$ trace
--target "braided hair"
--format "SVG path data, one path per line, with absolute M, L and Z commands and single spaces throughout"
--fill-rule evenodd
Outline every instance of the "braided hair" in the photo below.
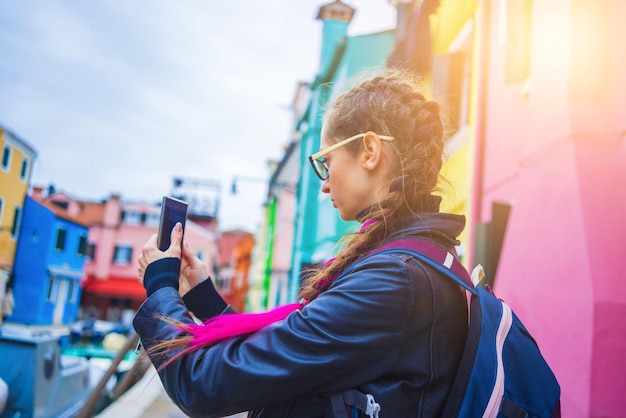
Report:
M 372 131 L 382 135 L 394 136 L 394 140 L 385 144 L 394 148 L 392 164 L 396 169 L 390 181 L 390 192 L 385 199 L 370 208 L 361 220 L 363 226 L 358 233 L 349 234 L 345 238 L 346 248 L 318 269 L 311 271 L 300 292 L 300 298 L 314 299 L 330 285 L 335 277 L 361 256 L 380 245 L 393 230 L 393 220 L 398 219 L 409 213 L 419 213 L 422 209 L 423 195 L 429 195 L 436 190 L 442 165 L 444 148 L 443 130 L 438 103 L 427 100 L 417 87 L 419 81 L 412 74 L 398 70 L 387 70 L 385 74 L 369 79 L 354 87 L 331 102 L 324 116 L 325 127 L 328 138 L 345 138 L 360 132 Z M 345 145 L 350 152 L 357 153 L 362 143 L 355 142 Z

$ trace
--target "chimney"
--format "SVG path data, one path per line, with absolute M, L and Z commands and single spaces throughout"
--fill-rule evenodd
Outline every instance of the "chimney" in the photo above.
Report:
M 333 2 L 320 7 L 316 18 L 323 21 L 323 27 L 321 49 L 320 66 L 321 72 L 328 66 L 334 55 L 336 48 L 347 36 L 347 28 L 353 17 L 356 10 L 349 6 L 339 0 Z
M 43 187 L 39 186 L 34 186 L 32 190 L 31 197 L 36 200 L 43 200 Z
M 326 5 L 320 7 L 318 12 L 317 19 L 325 21 L 329 19 L 341 21 L 349 24 L 355 12 L 355 9 L 347 5 L 339 0 L 335 0 L 335 1 Z

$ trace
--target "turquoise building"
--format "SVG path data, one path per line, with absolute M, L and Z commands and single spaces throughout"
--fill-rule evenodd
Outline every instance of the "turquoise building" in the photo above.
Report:
M 257 271 L 262 271 L 263 279 L 254 276 L 251 280 L 264 282 L 265 302 L 261 309 L 296 300 L 304 270 L 333 256 L 337 249 L 337 243 L 342 236 L 357 228 L 356 223 L 342 221 L 327 195 L 321 193 L 321 184 L 309 165 L 308 156 L 319 149 L 323 110 L 330 99 L 344 91 L 347 79 L 364 70 L 384 67 L 395 43 L 395 30 L 349 37 L 347 30 L 356 10 L 338 0 L 320 7 L 317 18 L 323 22 L 320 61 L 318 73 L 311 83 L 301 83 L 299 88 L 308 87 L 307 102 L 302 109 L 293 108 L 296 116 L 292 142 L 270 182 L 268 201 L 272 208 L 267 212 L 262 251 L 264 266 Z M 280 236 L 280 231 L 289 231 L 292 251 L 291 261 L 286 280 L 284 266 L 274 266 L 272 261 L 278 258 L 277 251 L 285 251 L 284 247 L 275 246 L 277 241 L 286 242 L 285 236 Z M 280 226 L 281 218 L 275 215 L 281 212 L 281 202 L 294 206 L 289 209 L 293 214 L 288 220 L 290 227 Z M 285 188 L 288 193 L 295 194 L 295 202 L 285 198 Z M 299 92 L 297 97 L 305 97 Z

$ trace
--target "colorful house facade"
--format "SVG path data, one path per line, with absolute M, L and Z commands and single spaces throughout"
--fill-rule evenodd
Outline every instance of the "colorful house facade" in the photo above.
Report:
M 246 311 L 246 299 L 249 288 L 249 278 L 252 260 L 252 255 L 255 242 L 254 235 L 248 231 L 240 230 L 230 230 L 221 232 L 219 240 L 219 253 L 218 264 L 214 276 L 216 287 L 221 295 L 225 300 L 235 311 L 240 312 Z
M 467 267 L 482 263 L 497 294 L 511 304 L 535 337 L 561 384 L 563 417 L 621 417 L 626 367 L 624 328 L 626 313 L 623 279 L 626 274 L 619 237 L 624 235 L 626 224 L 621 217 L 626 210 L 626 188 L 623 181 L 626 152 L 624 145 L 626 82 L 622 75 L 626 65 L 619 43 L 626 33 L 618 17 L 626 13 L 626 3 L 583 0 L 554 0 L 538 2 L 530 0 L 425 0 L 398 3 L 398 26 L 394 33 L 349 38 L 345 33 L 354 10 L 339 1 L 320 7 L 319 18 L 324 22 L 319 75 L 310 85 L 312 100 L 297 125 L 300 171 L 294 210 L 294 235 L 288 301 L 294 301 L 303 269 L 332 255 L 338 238 L 354 226 L 341 222 L 320 192 L 320 186 L 305 160 L 319 145 L 321 108 L 341 87 L 341 82 L 360 68 L 381 65 L 407 66 L 424 74 L 426 95 L 442 103 L 449 136 L 443 174 L 452 186 L 450 194 L 444 191 L 442 211 L 465 214 L 468 221 L 460 252 Z M 265 249 L 277 247 L 271 236 L 277 224 L 268 222 Z M 267 220 L 273 220 L 281 204 L 276 198 L 277 206 L 268 211 Z M 363 45 L 380 40 L 385 47 L 364 49 Z M 369 54 L 361 61 L 352 45 Z
M 76 321 L 78 314 L 81 292 L 80 282 L 83 276 L 83 270 L 86 257 L 88 228 L 76 218 L 70 215 L 64 207 L 41 200 L 37 197 L 27 196 L 24 201 L 24 207 L 15 260 L 13 292 L 16 306 L 6 321 L 28 325 L 43 325 L 66 326 Z
M 588 0 L 480 2 L 475 15 L 481 20 L 479 36 L 484 66 L 479 69 L 475 165 L 472 218 L 477 226 L 488 221 L 494 226 L 503 207 L 510 212 L 495 276 L 495 289 L 499 296 L 510 302 L 535 336 L 561 383 L 563 417 L 617 417 L 623 415 L 626 366 L 626 340 L 624 332 L 626 321 L 626 270 L 620 238 L 626 234 L 626 183 L 624 179 L 626 160 L 626 114 L 623 109 L 626 104 L 626 57 L 620 53 L 626 30 L 620 18 L 626 14 L 626 3 L 616 1 L 600 2 Z
M 295 226 L 291 270 L 289 280 L 288 299 L 293 300 L 297 295 L 302 277 L 302 272 L 312 265 L 323 262 L 334 254 L 337 240 L 346 233 L 356 228 L 355 223 L 342 221 L 333 207 L 328 195 L 321 193 L 321 184 L 310 168 L 307 157 L 320 148 L 321 118 L 325 104 L 345 87 L 342 83 L 349 77 L 363 69 L 383 66 L 393 46 L 395 36 L 393 31 L 357 36 L 347 36 L 347 29 L 356 10 L 338 0 L 320 7 L 317 18 L 322 21 L 322 35 L 319 73 L 309 86 L 311 93 L 310 103 L 296 127 L 300 134 L 299 159 L 300 177 L 297 190 L 294 222 Z
M 439 3 L 429 19 L 432 42 L 432 95 L 441 97 L 455 116 L 455 134 L 448 145 L 451 157 L 444 172 L 454 182 L 456 199 L 447 200 L 468 217 L 465 264 L 482 263 L 498 295 L 511 304 L 537 340 L 561 384 L 563 417 L 620 417 L 623 402 L 626 341 L 623 335 L 626 301 L 622 291 L 626 266 L 622 261 L 619 240 L 626 226 L 620 215 L 626 210 L 626 187 L 622 187 L 626 149 L 623 143 L 626 120 L 621 110 L 626 100 L 626 85 L 622 76 L 626 61 L 618 52 L 620 41 L 626 34 L 622 24 L 615 19 L 626 11 L 624 3 L 577 0 L 557 0 L 538 2 L 527 0 L 479 1 L 450 1 L 421 3 L 420 12 L 426 3 Z
M 83 283 L 82 316 L 113 321 L 119 321 L 123 312 L 128 309 L 135 311 L 146 298 L 145 288 L 137 281 L 137 259 L 148 238 L 157 232 L 160 215 L 160 206 L 156 204 L 122 202 L 119 195 L 112 195 L 104 202 L 78 202 L 81 211 L 77 216 L 89 226 L 88 249 L 88 258 L 85 264 L 85 277 Z M 185 240 L 198 257 L 205 261 L 209 272 L 213 272 L 216 263 L 217 249 L 217 241 L 215 231 L 194 223 L 189 217 L 185 230 Z
M 30 182 L 33 164 L 37 154 L 35 149 L 23 139 L 7 128 L 0 124 L 0 150 L 1 154 L 0 169 L 0 301 L 4 298 L 6 285 L 12 274 L 20 225 L 20 221 L 23 210 L 24 199 L 27 193 Z
M 250 292 L 248 298 L 248 308 L 252 311 L 264 310 L 289 302 L 289 283 L 292 272 L 292 256 L 294 248 L 295 217 L 299 178 L 301 174 L 300 147 L 301 134 L 298 130 L 299 123 L 310 105 L 311 94 L 308 83 L 301 82 L 297 85 L 295 94 L 290 107 L 293 115 L 293 130 L 288 144 L 285 148 L 283 157 L 278 163 L 274 165 L 269 184 L 267 201 L 265 205 L 265 215 L 264 226 L 257 235 L 252 271 L 250 277 Z

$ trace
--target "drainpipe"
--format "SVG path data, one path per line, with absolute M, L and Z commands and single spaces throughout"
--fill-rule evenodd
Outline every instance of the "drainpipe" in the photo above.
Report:
M 478 224 L 481 220 L 484 182 L 484 171 L 486 132 L 488 87 L 489 63 L 490 21 L 490 9 L 489 0 L 480 0 L 478 8 L 480 21 L 479 46 L 479 54 L 477 100 L 476 135 L 474 158 L 474 171 L 473 194 L 471 224 L 471 229 L 472 257 L 474 257 L 476 252 L 475 231 Z

